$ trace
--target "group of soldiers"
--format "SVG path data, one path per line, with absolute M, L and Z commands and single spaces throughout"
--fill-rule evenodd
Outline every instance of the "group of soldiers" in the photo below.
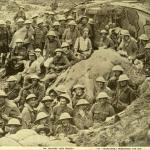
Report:
M 91 100 L 88 96 L 86 86 L 79 84 L 74 85 L 69 91 L 62 84 L 52 89 L 51 85 L 63 71 L 67 70 L 71 66 L 80 61 L 89 58 L 96 48 L 100 50 L 100 48 L 111 48 L 120 53 L 120 55 L 127 57 L 129 56 L 132 60 L 141 59 L 143 62 L 145 70 L 149 71 L 150 56 L 149 58 L 150 46 L 148 35 L 143 34 L 136 40 L 130 35 L 129 31 L 116 27 L 116 23 L 110 23 L 103 29 L 99 30 L 100 38 L 98 43 L 95 42 L 94 20 L 86 16 L 82 16 L 77 19 L 74 11 L 68 15 L 66 11 L 64 14 L 59 14 L 49 11 L 44 13 L 44 18 L 40 18 L 37 14 L 32 16 L 32 21 L 27 18 L 23 7 L 20 7 L 14 18 L 15 28 L 12 28 L 10 21 L 5 22 L 0 19 L 0 40 L 1 66 L 5 68 L 5 73 L 3 77 L 7 77 L 7 87 L 3 87 L 3 90 L 0 90 L 0 136 L 6 136 L 10 134 L 14 134 L 19 130 L 23 128 L 35 130 L 38 134 L 49 136 L 63 137 L 68 135 L 75 134 L 80 130 L 88 129 L 96 124 L 100 124 L 110 117 L 122 111 L 138 97 L 138 93 L 135 86 L 126 74 L 125 70 L 119 65 L 114 66 L 112 69 L 112 76 L 106 80 L 103 76 L 97 77 L 94 92 L 94 99 Z M 23 30 L 25 34 L 23 38 L 16 38 L 19 33 L 22 33 Z

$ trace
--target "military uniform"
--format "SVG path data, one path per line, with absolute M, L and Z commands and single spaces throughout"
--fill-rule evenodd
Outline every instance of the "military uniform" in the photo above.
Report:
M 69 107 L 67 106 L 63 107 L 59 105 L 57 106 L 55 106 L 53 112 L 54 110 L 54 114 L 55 122 L 59 119 L 60 115 L 65 112 L 69 113 L 72 117 L 73 115 L 73 110 Z
M 95 103 L 92 107 L 90 111 L 91 116 L 95 124 L 96 123 L 100 123 L 105 121 L 107 117 L 113 116 L 115 113 L 114 108 L 108 103 L 104 105 L 98 104 L 100 103 Z
M 43 49 L 44 47 L 44 45 L 46 37 L 45 37 L 48 31 L 46 27 L 40 28 L 41 27 L 37 27 L 35 28 L 34 37 L 34 48 L 38 48 Z

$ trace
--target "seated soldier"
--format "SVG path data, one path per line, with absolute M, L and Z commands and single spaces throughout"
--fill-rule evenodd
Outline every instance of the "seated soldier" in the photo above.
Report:
M 82 36 L 78 38 L 77 39 L 74 46 L 74 53 L 75 55 L 79 60 L 86 59 L 91 55 L 92 51 L 92 46 L 90 38 L 89 40 L 89 34 L 88 36 L 89 32 L 89 31 L 88 29 L 84 29 Z
M 17 79 L 13 76 L 11 76 L 6 80 L 8 84 L 7 83 L 7 88 L 5 88 L 5 91 L 7 95 L 7 97 L 9 100 L 13 100 L 17 98 L 19 94 L 21 88 L 19 84 L 17 83 Z
M 66 105 L 69 104 L 71 100 L 68 94 L 62 94 L 61 96 L 60 94 L 58 101 L 59 99 L 60 104 L 59 102 L 59 105 L 55 106 L 53 110 L 54 114 L 55 124 L 57 122 L 61 114 L 62 113 L 66 112 L 70 114 L 72 117 L 73 115 L 73 110 L 69 107 Z
M 67 57 L 71 64 L 72 65 L 74 65 L 77 61 L 78 63 L 78 60 L 74 55 L 72 51 L 73 50 L 70 50 L 69 46 L 70 47 L 68 43 L 67 42 L 63 42 L 61 46 L 62 49 L 64 53 Z
M 8 122 L 6 128 L 7 131 L 5 132 L 8 132 L 6 136 L 10 135 L 11 134 L 16 134 L 18 130 L 19 131 L 20 130 L 22 126 L 19 119 L 13 118 L 11 118 Z
M 62 71 L 66 70 L 70 65 L 70 63 L 66 56 L 65 56 L 63 51 L 61 50 L 63 49 L 56 49 L 55 52 L 56 53 L 55 56 L 54 56 L 52 61 L 47 69 L 47 73 L 43 79 L 42 80 L 46 82 L 46 87 L 48 82 L 49 84 L 49 81 L 56 79 L 58 75 L 60 75 Z
M 136 96 L 136 92 L 129 86 L 129 79 L 126 74 L 122 74 L 122 76 L 121 74 L 118 80 L 118 85 L 114 98 L 113 105 L 117 114 L 119 112 L 122 111 L 135 100 L 137 95 Z
M 74 85 L 71 92 L 72 96 L 72 103 L 73 107 L 75 107 L 79 99 L 85 99 L 89 100 L 85 90 L 85 86 L 83 85 L 77 84 L 75 85 Z
M 59 118 L 59 122 L 60 126 L 59 124 L 57 128 L 56 129 L 55 134 L 59 139 L 60 137 L 60 139 L 68 136 L 72 134 L 77 134 L 78 130 L 76 127 L 71 124 L 72 116 L 71 118 L 70 114 L 65 112 L 66 113 L 62 113 Z
M 87 129 L 92 126 L 92 121 L 89 115 L 89 102 L 85 99 L 81 99 L 77 102 L 76 106 L 74 120 L 76 126 L 81 130 Z
M 26 86 L 21 90 L 20 97 L 20 105 L 23 105 L 27 96 L 30 94 L 35 94 L 37 98 L 37 104 L 35 105 L 39 106 L 38 105 L 43 98 L 45 93 L 45 87 L 41 84 L 40 83 L 40 78 L 36 75 L 31 75 L 30 80 L 31 80 L 31 84 L 27 86 Z
M 115 111 L 112 105 L 110 104 L 109 97 L 107 94 L 108 93 L 102 92 L 98 94 L 97 99 L 96 97 L 97 102 L 94 104 L 93 105 L 90 111 L 90 115 L 92 120 L 93 120 L 94 123 L 101 123 L 105 121 L 107 117 L 110 117 L 114 115 L 115 113 Z
M 6 93 L 4 91 L 0 90 L 0 118 L 1 122 L 3 122 L 2 124 L 5 126 L 7 123 L 12 117 L 12 116 L 14 117 L 18 117 L 20 114 L 20 112 L 18 108 L 15 103 L 12 103 L 14 102 L 8 100 L 7 97 Z M 13 116 L 12 114 L 13 111 Z

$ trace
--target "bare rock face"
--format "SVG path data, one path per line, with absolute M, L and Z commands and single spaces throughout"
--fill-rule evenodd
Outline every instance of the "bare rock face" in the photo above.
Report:
M 143 82 L 144 78 L 145 77 L 137 74 L 135 69 L 134 68 L 129 62 L 126 58 L 121 57 L 117 52 L 110 49 L 102 49 L 100 50 L 95 51 L 89 59 L 80 61 L 80 62 L 69 68 L 58 77 L 56 81 L 50 88 L 55 87 L 56 87 L 61 84 L 65 86 L 68 91 L 77 83 L 85 85 L 89 98 L 92 99 L 94 98 L 93 92 L 94 92 L 95 79 L 99 76 L 104 76 L 106 80 L 110 76 L 111 70 L 114 65 L 120 65 L 125 69 L 125 73 L 127 73 L 134 83 L 139 84 Z

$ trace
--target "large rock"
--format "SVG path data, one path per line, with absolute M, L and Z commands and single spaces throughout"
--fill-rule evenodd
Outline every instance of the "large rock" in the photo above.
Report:
M 125 73 L 127 73 L 131 78 L 134 82 L 138 84 L 142 82 L 144 78 L 145 77 L 137 74 L 135 69 L 134 68 L 129 62 L 126 58 L 120 56 L 116 51 L 109 49 L 103 49 L 95 51 L 89 59 L 80 61 L 80 62 L 69 68 L 57 78 L 56 82 L 48 89 L 50 89 L 59 85 L 62 84 L 63 84 L 69 92 L 72 87 L 72 86 L 78 83 L 83 84 L 86 86 L 88 95 L 90 99 L 93 99 L 94 98 L 93 91 L 94 91 L 95 79 L 99 76 L 103 76 L 107 79 L 110 75 L 111 70 L 114 65 L 120 64 L 125 69 Z

